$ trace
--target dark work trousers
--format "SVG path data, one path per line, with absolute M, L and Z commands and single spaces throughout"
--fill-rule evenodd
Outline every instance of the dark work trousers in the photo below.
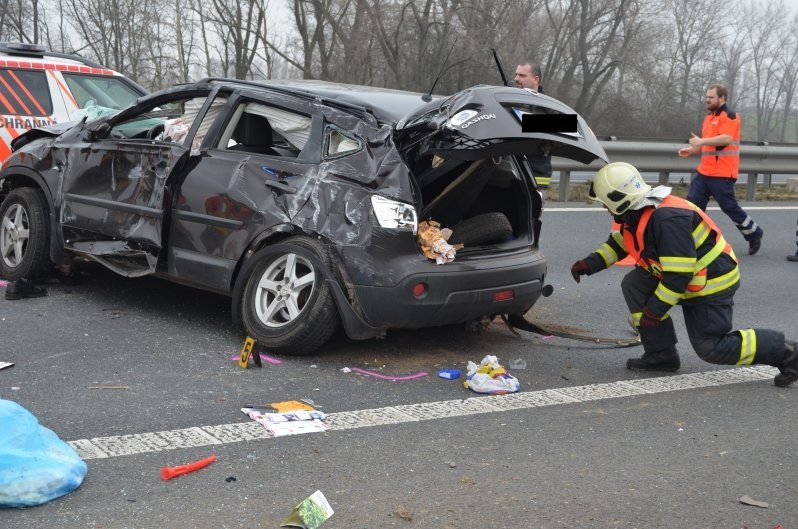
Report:
M 766 329 L 744 329 L 732 331 L 733 297 L 737 287 L 732 287 L 729 291 L 704 298 L 694 298 L 681 305 L 688 335 L 694 350 L 704 361 L 717 364 L 736 365 L 765 364 L 779 367 L 782 363 L 785 349 L 785 339 L 783 333 Z M 659 280 L 636 265 L 622 280 L 622 291 L 630 313 L 639 315 L 659 284 Z M 645 352 L 651 352 L 671 349 L 677 342 L 671 312 L 657 327 L 639 327 L 640 335 Z
M 734 190 L 735 179 L 729 178 L 708 177 L 697 172 L 692 179 L 688 193 L 687 199 L 705 212 L 710 196 L 714 197 L 723 212 L 734 222 L 746 241 L 756 240 L 762 237 L 763 231 L 751 217 L 742 209 L 737 200 Z

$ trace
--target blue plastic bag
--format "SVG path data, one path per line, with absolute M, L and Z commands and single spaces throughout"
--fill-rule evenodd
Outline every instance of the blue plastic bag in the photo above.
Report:
M 87 465 L 80 458 L 73 448 L 60 439 L 54 432 L 40 425 L 35 417 L 21 406 L 11 401 L 0 399 L 0 507 L 23 507 L 39 505 L 68 493 L 80 486 L 87 472 Z

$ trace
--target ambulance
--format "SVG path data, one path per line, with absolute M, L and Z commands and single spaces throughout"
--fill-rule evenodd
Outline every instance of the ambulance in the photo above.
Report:
M 145 89 L 121 74 L 79 56 L 49 52 L 43 45 L 0 42 L 0 165 L 11 153 L 10 143 L 21 134 L 32 128 L 78 120 L 84 117 L 90 119 L 114 113 L 129 106 L 138 98 L 147 93 Z

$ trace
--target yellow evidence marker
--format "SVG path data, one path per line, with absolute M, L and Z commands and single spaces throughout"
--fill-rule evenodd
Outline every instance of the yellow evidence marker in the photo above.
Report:
M 239 360 L 238 365 L 242 368 L 246 369 L 248 367 L 249 359 L 253 352 L 255 341 L 254 339 L 248 336 L 245 341 L 241 351 Z

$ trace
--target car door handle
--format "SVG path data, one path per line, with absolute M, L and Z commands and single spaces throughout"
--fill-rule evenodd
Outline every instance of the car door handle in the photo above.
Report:
M 296 187 L 292 186 L 284 181 L 266 180 L 264 182 L 265 186 L 286 193 L 295 194 L 297 191 Z

